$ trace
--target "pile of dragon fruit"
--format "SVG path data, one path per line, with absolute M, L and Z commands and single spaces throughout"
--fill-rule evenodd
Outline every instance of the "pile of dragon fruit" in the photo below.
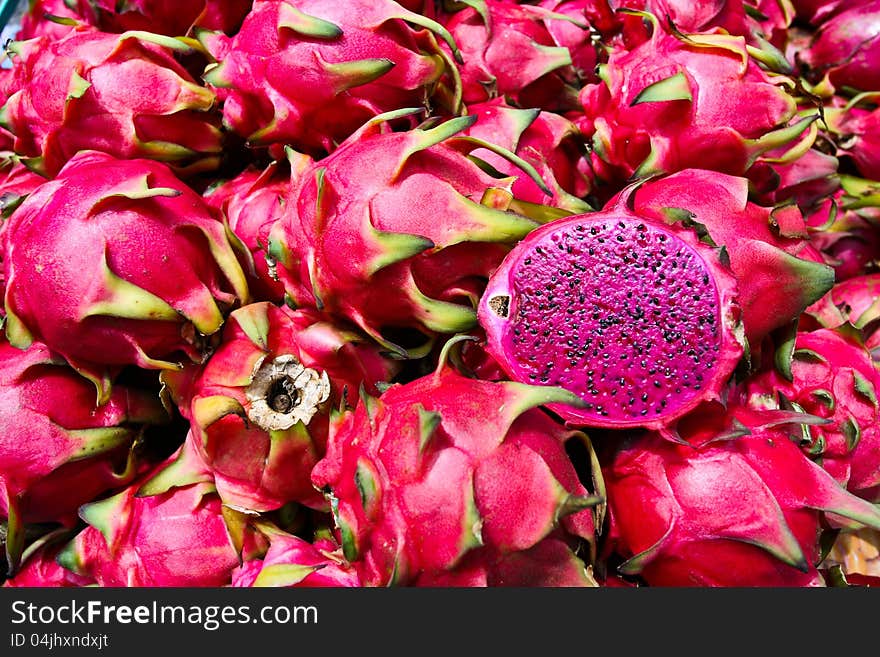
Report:
M 543 0 L 539 2 L 379 0 L 36 0 L 27 4 L 0 73 L 3 335 L 0 347 L 0 528 L 7 586 L 811 587 L 880 585 L 880 0 Z

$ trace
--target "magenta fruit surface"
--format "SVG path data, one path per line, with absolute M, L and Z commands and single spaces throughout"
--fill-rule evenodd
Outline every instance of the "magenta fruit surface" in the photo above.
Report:
M 715 251 L 670 229 L 615 211 L 560 219 L 535 231 L 512 252 L 491 279 L 480 306 L 480 320 L 487 332 L 489 349 L 514 380 L 537 385 L 560 386 L 578 394 L 584 402 L 583 409 L 566 409 L 565 418 L 595 425 L 655 426 L 679 415 L 712 395 L 720 382 L 728 378 L 740 350 L 730 336 L 716 273 L 720 264 L 706 258 Z M 729 287 L 731 282 L 723 275 L 722 285 Z

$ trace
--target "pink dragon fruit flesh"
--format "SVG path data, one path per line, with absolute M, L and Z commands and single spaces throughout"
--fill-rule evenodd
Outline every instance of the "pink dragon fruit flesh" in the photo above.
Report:
M 622 203 L 603 211 L 559 219 L 536 229 L 514 248 L 491 277 L 479 306 L 479 321 L 486 332 L 488 350 L 514 380 L 537 385 L 560 386 L 577 394 L 584 404 L 574 407 L 555 404 L 550 407 L 570 421 L 598 427 L 661 426 L 690 411 L 703 401 L 719 398 L 743 353 L 741 315 L 737 299 L 737 283 L 717 248 L 702 243 L 691 230 L 676 228 L 634 213 Z

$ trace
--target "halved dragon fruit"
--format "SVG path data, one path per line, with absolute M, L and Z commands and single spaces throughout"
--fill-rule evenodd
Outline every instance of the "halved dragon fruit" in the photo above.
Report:
M 577 394 L 584 404 L 576 407 L 555 404 L 549 406 L 570 421 L 583 424 L 614 427 L 666 425 L 706 400 L 719 399 L 743 353 L 740 308 L 737 299 L 737 282 L 718 249 L 701 242 L 693 231 L 656 221 L 631 211 L 624 202 L 600 212 L 572 216 L 551 222 L 532 232 L 512 250 L 491 278 L 479 306 L 479 322 L 486 332 L 489 350 L 514 380 L 539 385 L 560 386 Z

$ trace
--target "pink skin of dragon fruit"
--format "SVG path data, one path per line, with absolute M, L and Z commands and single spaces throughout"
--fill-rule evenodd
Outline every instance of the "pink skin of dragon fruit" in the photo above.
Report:
M 234 571 L 243 559 L 247 560 L 265 552 L 265 539 L 251 528 L 239 514 L 224 507 L 211 482 L 184 483 L 157 494 L 144 494 L 140 484 L 150 485 L 150 474 L 145 481 L 135 482 L 116 495 L 81 506 L 79 515 L 88 525 L 59 552 L 58 563 L 77 575 L 93 580 L 101 587 L 212 587 L 229 585 Z M 158 467 L 155 476 L 162 477 L 164 464 Z
M 391 0 L 330 3 L 319 0 L 257 0 L 238 33 L 231 39 L 208 34 L 201 37 L 218 62 L 207 68 L 204 78 L 222 97 L 224 122 L 252 145 L 288 144 L 297 150 L 317 155 L 330 151 L 372 117 L 387 111 L 425 105 L 444 72 L 453 64 L 439 48 L 437 38 L 453 43 L 446 30 L 436 22 L 409 11 Z
M 64 36 L 72 29 L 70 24 L 52 20 L 48 17 L 58 17 L 97 27 L 103 31 L 115 33 L 122 33 L 130 30 L 143 31 L 174 37 L 189 35 L 193 27 L 230 33 L 238 28 L 251 7 L 251 0 L 187 0 L 183 2 L 164 0 L 127 0 L 123 9 L 118 11 L 119 3 L 114 0 L 30 0 L 28 9 L 22 18 L 20 31 L 15 35 L 17 40 L 29 39 L 38 36 L 47 36 L 54 40 Z
M 801 67 L 806 69 L 808 77 L 815 81 L 824 80 L 837 90 L 847 87 L 863 91 L 880 91 L 880 13 L 880 1 L 872 0 L 847 6 L 832 17 L 822 22 L 807 49 L 798 52 L 796 58 Z
M 579 541 L 594 545 L 597 528 L 601 523 L 601 487 L 592 482 L 599 496 L 591 496 L 579 480 L 565 447 L 571 440 L 590 450 L 587 437 L 566 429 L 534 406 L 551 401 L 571 400 L 572 395 L 562 390 L 467 379 L 445 365 L 442 357 L 437 371 L 409 383 L 390 386 L 380 398 L 364 397 L 356 411 L 346 414 L 331 437 L 326 457 L 312 471 L 313 484 L 326 492 L 332 507 L 345 557 L 356 569 L 364 585 L 485 586 L 522 583 L 523 573 L 513 563 L 525 563 L 534 585 L 595 586 L 595 582 L 573 550 Z
M 165 373 L 163 379 L 172 392 L 183 416 L 190 420 L 191 428 L 178 468 L 196 478 L 207 471 L 223 502 L 238 508 L 264 512 L 295 502 L 317 509 L 326 509 L 326 500 L 312 485 L 309 477 L 313 466 L 324 454 L 333 410 L 356 401 L 360 388 L 377 395 L 377 383 L 390 380 L 399 370 L 399 363 L 381 356 L 378 346 L 348 327 L 335 325 L 312 309 L 293 310 L 260 301 L 231 312 L 215 352 L 204 366 L 193 366 L 196 372 Z
M 6 334 L 13 345 L 24 349 L 34 340 L 41 340 L 96 383 L 101 400 L 109 393 L 109 374 L 120 366 L 132 364 L 151 369 L 178 369 L 180 356 L 196 361 L 202 360 L 205 339 L 219 330 L 229 309 L 249 301 L 245 276 L 226 231 L 195 192 L 182 183 L 165 164 L 146 160 L 118 160 L 101 152 L 85 151 L 75 156 L 55 178 L 31 193 L 10 218 L 4 231 L 6 292 Z
M 791 4 L 795 10 L 797 18 L 817 25 L 821 24 L 852 5 L 845 0 L 790 0 Z
M 353 322 L 388 348 L 406 357 L 424 345 L 408 344 L 424 338 L 413 335 L 405 345 L 398 331 L 409 329 L 428 339 L 439 333 L 466 331 L 476 325 L 476 304 L 489 272 L 496 267 L 512 244 L 537 226 L 534 220 L 506 209 L 514 199 L 510 190 L 515 178 L 494 178 L 466 156 L 477 148 L 504 150 L 458 133 L 473 124 L 475 117 L 457 117 L 433 127 L 399 132 L 385 131 L 378 121 L 367 125 L 329 155 L 301 175 L 301 182 L 291 190 L 282 218 L 273 225 L 269 251 L 289 297 L 299 306 L 311 306 Z M 348 257 L 339 259 L 340 248 Z
M 776 208 L 763 207 L 749 201 L 748 180 L 695 168 L 650 181 L 634 190 L 630 204 L 636 214 L 671 223 L 682 221 L 701 225 L 715 244 L 725 249 L 736 281 L 745 334 L 753 354 L 757 356 L 763 339 L 773 330 L 793 322 L 806 307 L 820 299 L 834 284 L 834 273 L 811 243 L 803 215 L 795 206 Z
M 838 156 L 850 159 L 862 176 L 873 179 L 877 177 L 880 170 L 880 107 L 874 105 L 873 110 L 851 105 L 841 108 L 825 108 L 825 122 L 836 142 Z M 863 95 L 861 99 L 872 98 L 874 103 L 880 102 L 880 93 Z M 880 9 L 878 9 L 878 24 L 880 24 Z M 880 47 L 878 47 L 878 57 L 880 57 Z
M 62 38 L 70 32 L 74 24 L 97 25 L 97 19 L 90 2 L 83 0 L 29 0 L 28 8 L 22 16 L 19 30 L 15 36 L 15 40 L 20 41 L 28 40 L 38 37 L 47 37 L 51 40 L 56 40 Z M 50 17 L 64 19 L 63 21 L 51 20 Z
M 97 150 L 122 158 L 147 158 L 172 163 L 180 173 L 210 170 L 218 166 L 222 143 L 219 120 L 211 111 L 216 99 L 212 92 L 198 84 L 175 59 L 175 52 L 193 52 L 192 47 L 177 39 L 138 32 L 107 34 L 85 26 L 72 30 L 59 41 L 41 37 L 12 44 L 15 82 L 10 97 L 0 111 L 0 120 L 15 136 L 15 151 L 28 159 L 29 166 L 51 177 L 74 155 L 83 150 Z
M 479 305 L 479 320 L 487 336 L 486 348 L 513 380 L 535 385 L 559 386 L 576 394 L 583 402 L 575 407 L 555 404 L 548 406 L 572 424 L 610 427 L 663 427 L 706 401 L 719 399 L 743 353 L 737 283 L 732 272 L 723 264 L 719 250 L 701 242 L 694 231 L 669 224 L 632 208 L 630 195 L 623 194 L 619 203 L 600 211 L 558 219 L 533 231 L 511 251 L 490 279 Z
M 267 258 L 266 252 L 271 227 L 282 214 L 283 201 L 288 189 L 295 182 L 299 169 L 304 167 L 311 158 L 297 154 L 291 160 L 291 176 L 283 176 L 277 163 L 272 163 L 262 171 L 252 167 L 247 169 L 234 178 L 204 193 L 204 200 L 211 207 L 220 213 L 232 232 L 241 240 L 251 253 L 253 264 L 253 275 L 249 276 L 249 286 L 253 299 L 282 303 L 284 296 L 284 287 L 274 274 L 274 266 Z
M 195 28 L 231 33 L 237 30 L 252 7 L 252 0 L 126 0 L 123 9 L 119 9 L 120 3 L 115 0 L 88 0 L 84 3 L 80 0 L 81 4 L 86 4 L 95 16 L 94 24 L 107 31 L 114 32 L 124 32 L 130 30 L 143 30 L 174 37 L 188 35 Z
M 685 33 L 709 32 L 714 28 L 720 28 L 732 35 L 748 36 L 750 31 L 743 1 L 716 0 L 696 3 L 685 0 L 611 0 L 609 4 L 616 9 L 622 8 L 647 11 L 661 18 L 667 17 L 678 29 Z
M 0 236 L 5 229 L 6 221 L 12 213 L 30 193 L 46 182 L 46 178 L 34 172 L 16 158 L 4 158 L 0 153 L 0 218 Z
M 800 322 L 802 330 L 814 330 L 818 328 L 836 329 L 842 327 L 857 331 L 865 347 L 870 353 L 875 363 L 880 363 L 880 272 L 851 277 L 838 283 L 821 299 L 807 309 Z
M 863 491 L 880 485 L 880 411 L 878 405 L 880 390 L 880 376 L 863 344 L 834 330 L 821 329 L 816 331 L 798 333 L 790 356 L 781 355 L 778 366 L 751 377 L 742 384 L 737 394 L 743 404 L 756 408 L 794 408 L 814 416 L 826 419 L 828 423 L 809 427 L 803 438 L 802 448 L 807 455 L 815 459 L 843 486 L 860 497 Z
M 772 162 L 774 157 L 785 155 L 785 147 L 767 152 L 767 161 L 759 162 L 752 166 L 747 173 L 751 184 L 752 200 L 760 205 L 771 207 L 793 202 L 806 214 L 812 215 L 840 189 L 840 183 L 837 175 L 840 163 L 837 157 L 822 152 L 814 148 L 810 148 L 794 160 L 777 164 Z M 811 220 L 805 215 L 808 224 Z
M 546 23 L 552 21 L 571 22 L 565 15 L 554 15 L 540 7 L 493 0 L 478 0 L 446 17 L 445 24 L 461 51 L 463 63 L 459 65 L 463 99 L 466 104 L 482 102 L 498 96 L 503 97 L 521 108 L 537 108 L 559 112 L 577 108 L 576 72 L 572 65 L 572 57 L 568 47 L 557 45 Z M 580 29 L 586 31 L 586 25 L 582 23 Z
M 597 49 L 592 37 L 592 32 L 584 26 L 594 26 L 612 13 L 609 7 L 601 7 L 606 3 L 593 0 L 542 0 L 538 6 L 554 14 L 570 17 L 570 22 L 550 15 L 543 22 L 555 45 L 567 48 L 571 57 L 572 65 L 580 83 L 596 81 L 595 67 L 599 60 Z
M 684 444 L 674 443 L 653 432 L 630 435 L 603 463 L 616 551 L 626 560 L 617 570 L 621 574 L 641 577 L 649 586 L 778 587 L 825 586 L 816 566 L 820 555 L 820 532 L 830 518 L 839 519 L 848 526 L 880 527 L 880 512 L 877 507 L 847 492 L 824 470 L 805 456 L 794 441 L 802 433 L 798 421 L 808 415 L 778 411 L 757 411 L 735 407 L 728 416 L 717 410 L 694 419 L 692 432 L 683 434 Z
M 641 14 L 653 24 L 652 38 L 631 50 L 614 49 L 600 68 L 601 83 L 585 85 L 579 94 L 584 114 L 576 123 L 594 146 L 593 164 L 597 176 L 613 184 L 661 172 L 673 172 L 693 166 L 741 176 L 764 152 L 797 141 L 811 143 L 815 135 L 814 116 L 797 119 L 797 104 L 782 86 L 789 78 L 763 70 L 755 58 L 762 52 L 747 46 L 744 38 L 717 32 L 684 35 L 664 25 L 650 14 Z M 777 59 L 760 56 L 762 63 L 778 64 Z
M 0 342 L 0 485 L 0 516 L 8 522 L 7 553 L 11 565 L 17 565 L 25 526 L 32 523 L 51 522 L 74 526 L 78 506 L 114 488 L 127 485 L 138 473 L 137 445 L 146 426 L 166 423 L 168 418 L 158 400 L 147 392 L 121 385 L 115 386 L 106 403 L 96 405 L 94 387 L 42 344 L 35 343 L 24 352 L 4 342 Z
M 27 553 L 22 559 L 22 565 L 14 577 L 10 578 L 3 582 L 2 587 L 9 588 L 29 588 L 40 587 L 44 588 L 77 587 L 90 586 L 94 584 L 93 580 L 76 574 L 58 564 L 56 558 L 63 545 L 57 542 L 57 538 L 49 534 L 28 547 Z
M 484 149 L 476 149 L 471 154 L 488 163 L 501 173 L 518 177 L 510 189 L 518 200 L 561 208 L 570 213 L 588 212 L 590 207 L 582 198 L 588 195 L 592 187 L 586 159 L 580 148 L 580 136 L 574 124 L 558 114 L 539 110 L 518 109 L 507 104 L 503 98 L 496 98 L 485 102 L 472 104 L 467 107 L 468 114 L 478 117 L 476 122 L 462 133 L 505 148 L 534 166 L 541 179 L 552 189 L 553 197 L 548 199 L 545 192 L 529 177 L 523 176 L 512 163 L 500 155 Z
M 269 538 L 270 546 L 264 557 L 246 562 L 233 571 L 231 586 L 236 587 L 357 587 L 361 586 L 356 570 L 347 563 L 342 555 L 341 547 L 330 538 L 318 538 L 313 543 L 275 528 L 261 524 L 260 529 Z
M 874 208 L 847 209 L 848 202 L 845 190 L 841 189 L 806 218 L 810 229 L 810 238 L 813 245 L 825 255 L 827 261 L 835 270 L 835 280 L 839 283 L 851 278 L 860 276 L 880 266 L 880 211 Z

